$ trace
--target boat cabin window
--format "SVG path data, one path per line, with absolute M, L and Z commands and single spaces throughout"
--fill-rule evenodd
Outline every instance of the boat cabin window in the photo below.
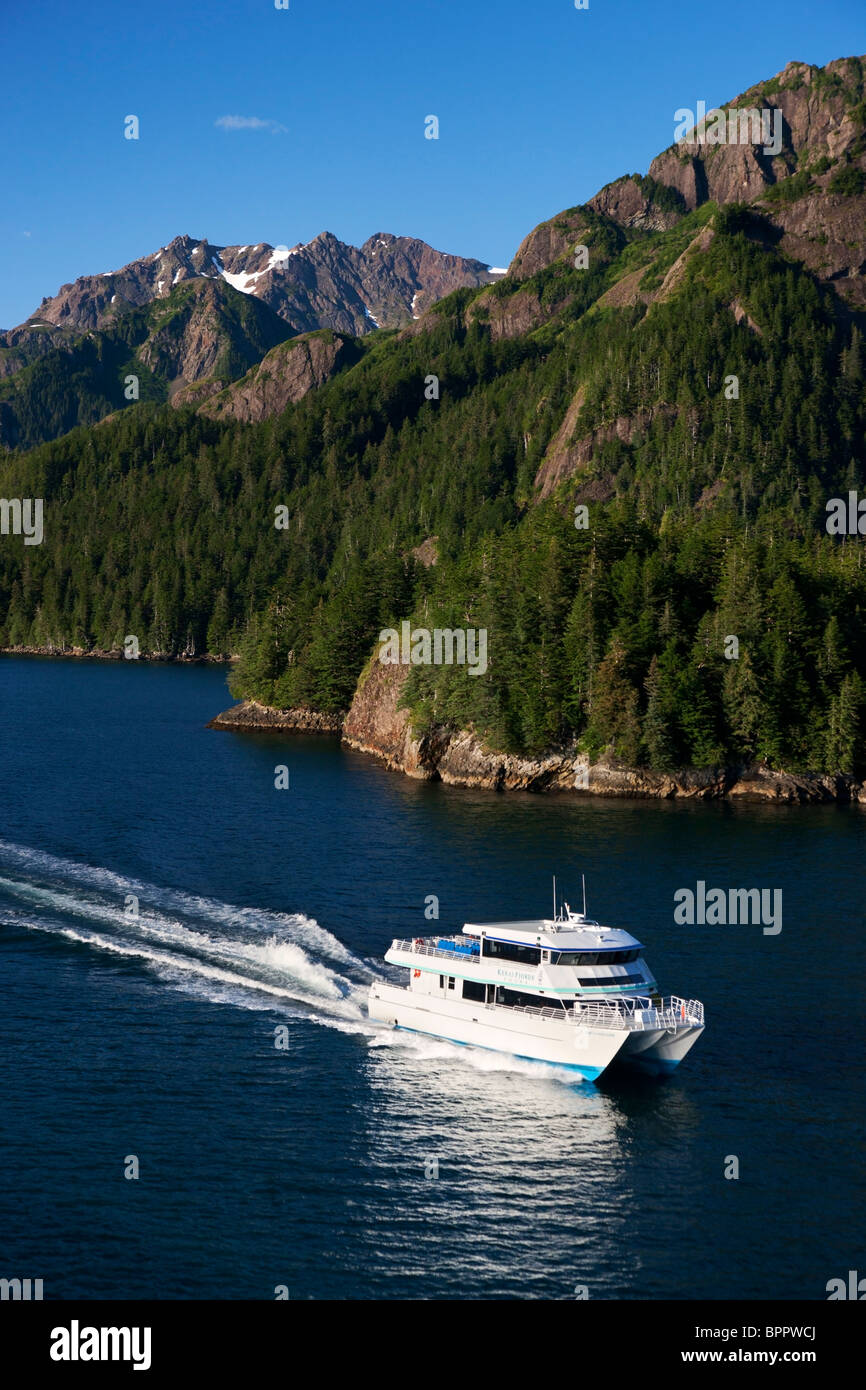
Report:
M 631 963 L 640 957 L 640 948 L 614 951 L 584 952 L 566 952 L 552 953 L 552 964 L 568 966 L 610 965 Z
M 447 980 L 447 988 L 453 990 L 455 987 L 455 977 L 447 977 L 440 973 L 439 981 L 440 987 L 443 991 L 446 987 L 446 978 Z
M 519 1007 L 554 1008 L 562 1008 L 562 1001 L 555 997 L 535 994 L 496 986 L 496 1003 Z
M 483 941 L 482 954 L 486 957 L 490 957 L 530 965 L 539 965 L 541 957 L 541 951 L 539 947 L 526 946 L 517 943 L 495 940 L 485 937 Z
M 643 973 L 612 977 L 606 976 L 578 977 L 578 985 L 586 987 L 604 987 L 621 986 L 645 982 Z
M 486 985 L 473 981 L 464 979 L 463 986 L 462 997 L 476 1002 L 484 1003 L 486 1000 Z

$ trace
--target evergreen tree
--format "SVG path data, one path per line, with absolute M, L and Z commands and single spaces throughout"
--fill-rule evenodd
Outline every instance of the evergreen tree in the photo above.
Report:
M 638 714 L 638 694 L 629 677 L 625 647 L 619 637 L 614 637 L 596 675 L 592 714 L 586 736 L 586 744 L 591 752 L 610 751 L 615 758 L 629 765 L 635 765 L 639 762 L 641 729 Z

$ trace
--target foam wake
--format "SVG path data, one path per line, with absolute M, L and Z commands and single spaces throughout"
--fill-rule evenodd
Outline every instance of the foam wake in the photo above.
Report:
M 181 892 L 0 840 L 0 906 L 7 922 L 141 962 L 170 985 L 215 1001 L 255 1008 L 297 1006 L 305 1013 L 313 1009 L 320 1021 L 375 1033 L 362 1008 L 374 969 L 310 917 L 299 913 L 281 913 L 247 908 Z

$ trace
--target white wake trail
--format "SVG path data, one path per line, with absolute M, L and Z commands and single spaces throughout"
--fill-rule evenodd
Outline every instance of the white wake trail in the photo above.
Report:
M 332 934 L 304 914 L 254 910 L 160 886 L 0 840 L 0 896 L 19 905 L 11 913 L 14 924 L 106 952 L 139 960 L 168 984 L 213 1000 L 252 1008 L 298 1006 L 300 1011 L 316 1010 L 322 1021 L 354 1031 L 370 1031 L 363 1008 L 369 983 L 376 973 L 370 962 L 352 953 Z
M 99 894 L 99 899 L 82 899 L 81 906 L 86 916 L 89 907 L 115 914 L 118 921 L 129 921 L 122 905 L 128 897 L 135 897 L 147 905 L 145 915 L 155 929 L 162 922 L 172 925 L 172 919 L 163 917 L 168 912 L 238 934 L 279 939 L 285 937 L 323 957 L 345 967 L 351 967 L 372 978 L 371 964 L 350 951 L 339 939 L 313 919 L 301 913 L 283 913 L 241 906 L 160 886 L 116 873 L 103 867 L 84 864 L 0 839 L 0 861 L 26 875 L 31 891 L 41 886 L 44 892 L 58 892 L 52 885 L 58 881 L 66 887 L 72 883 Z M 48 879 L 48 886 L 30 883 L 29 876 Z

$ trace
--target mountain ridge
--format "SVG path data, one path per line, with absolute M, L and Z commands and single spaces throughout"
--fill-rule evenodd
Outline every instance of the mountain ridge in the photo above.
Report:
M 222 246 L 180 234 L 156 252 L 134 259 L 116 271 L 82 276 L 60 287 L 56 295 L 44 297 L 40 305 L 16 331 L 41 326 L 96 330 L 110 326 L 120 313 L 168 296 L 172 287 L 193 279 L 222 280 L 233 288 L 262 300 L 287 322 L 293 335 L 326 327 L 358 337 L 378 327 L 399 327 L 428 305 L 460 285 L 491 283 L 497 278 L 482 261 L 436 251 L 419 239 L 376 232 L 357 249 L 325 230 L 308 242 L 289 247 L 273 247 L 268 243 Z
M 398 328 L 417 319 L 434 301 L 457 288 L 495 283 L 501 276 L 475 260 L 436 251 L 420 239 L 377 232 L 356 249 L 326 231 L 293 248 L 275 248 L 266 243 L 225 248 L 183 235 L 114 272 L 81 277 L 63 286 L 20 326 L 0 333 L 0 448 L 28 448 L 82 424 L 91 425 L 132 401 L 213 396 L 256 366 L 273 347 L 289 338 L 326 330 L 362 340 L 379 328 Z M 324 379 L 319 370 L 295 375 L 284 391 L 268 392 L 271 404 L 297 399 L 298 386 L 306 378 L 310 387 Z M 258 418 L 257 408 L 243 407 L 248 418 Z M 276 358 L 280 371 L 289 361 Z

